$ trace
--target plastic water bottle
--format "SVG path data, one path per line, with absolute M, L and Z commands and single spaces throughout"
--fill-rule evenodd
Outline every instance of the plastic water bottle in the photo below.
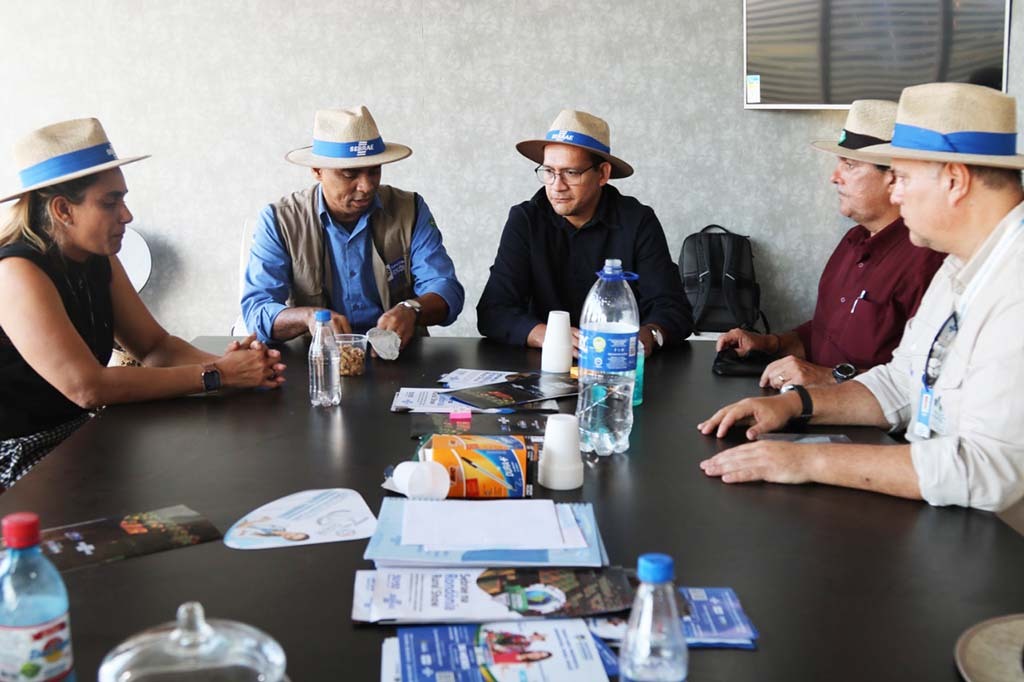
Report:
M 317 323 L 309 350 L 308 360 L 309 368 L 309 390 L 311 405 L 316 406 L 338 406 L 341 401 L 340 362 L 340 352 L 336 342 L 333 328 L 331 324 L 331 313 L 326 310 L 317 310 L 315 317 Z
M 41 682 L 52 680 L 74 681 L 73 662 L 67 591 L 58 571 L 42 553 L 40 547 L 39 517 L 35 513 L 22 512 L 8 515 L 2 519 L 2 533 L 7 550 L 0 565 L 0 680 L 31 680 Z
M 638 576 L 641 582 L 632 607 L 626 633 L 620 650 L 619 663 L 622 682 L 679 682 L 686 679 L 688 670 L 688 651 L 676 602 L 673 558 L 663 554 L 643 554 L 638 560 Z
M 633 421 L 632 408 L 635 369 L 637 360 L 639 317 L 637 303 L 627 281 L 637 280 L 637 275 L 623 271 L 620 260 L 608 259 L 585 300 L 580 322 L 579 365 L 579 395 L 576 413 L 579 420 L 581 450 L 604 456 L 627 450 Z

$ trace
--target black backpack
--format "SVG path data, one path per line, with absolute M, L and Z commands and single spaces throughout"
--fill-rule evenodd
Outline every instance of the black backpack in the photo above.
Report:
M 763 322 L 765 334 L 770 331 L 767 319 L 760 309 L 760 289 L 754 272 L 752 249 L 749 237 L 734 233 L 718 225 L 708 225 L 699 232 L 689 235 L 683 243 L 679 261 L 679 266 L 686 294 L 692 306 L 695 330 L 724 332 L 737 326 L 752 331 L 759 319 Z

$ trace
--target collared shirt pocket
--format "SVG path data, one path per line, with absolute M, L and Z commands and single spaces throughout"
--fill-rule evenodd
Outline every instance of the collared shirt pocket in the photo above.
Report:
M 960 432 L 959 428 L 964 380 L 967 374 L 968 364 L 967 357 L 953 344 L 943 361 L 939 375 L 934 385 L 935 395 L 935 402 L 932 419 L 932 431 L 938 435 L 950 435 Z

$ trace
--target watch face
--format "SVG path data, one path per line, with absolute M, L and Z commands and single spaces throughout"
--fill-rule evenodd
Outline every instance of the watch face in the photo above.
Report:
M 833 368 L 833 376 L 839 381 L 845 381 L 853 378 L 856 374 L 856 369 L 852 364 L 846 363 L 842 363 Z
M 211 369 L 203 372 L 202 377 L 205 391 L 209 392 L 219 390 L 221 386 L 221 381 L 220 372 L 216 369 Z

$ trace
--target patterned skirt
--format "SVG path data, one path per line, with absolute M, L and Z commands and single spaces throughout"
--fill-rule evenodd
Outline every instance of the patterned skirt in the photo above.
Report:
M 48 430 L 24 436 L 0 440 L 0 492 L 10 487 L 61 442 L 90 419 L 92 415 L 87 413 L 75 419 Z

